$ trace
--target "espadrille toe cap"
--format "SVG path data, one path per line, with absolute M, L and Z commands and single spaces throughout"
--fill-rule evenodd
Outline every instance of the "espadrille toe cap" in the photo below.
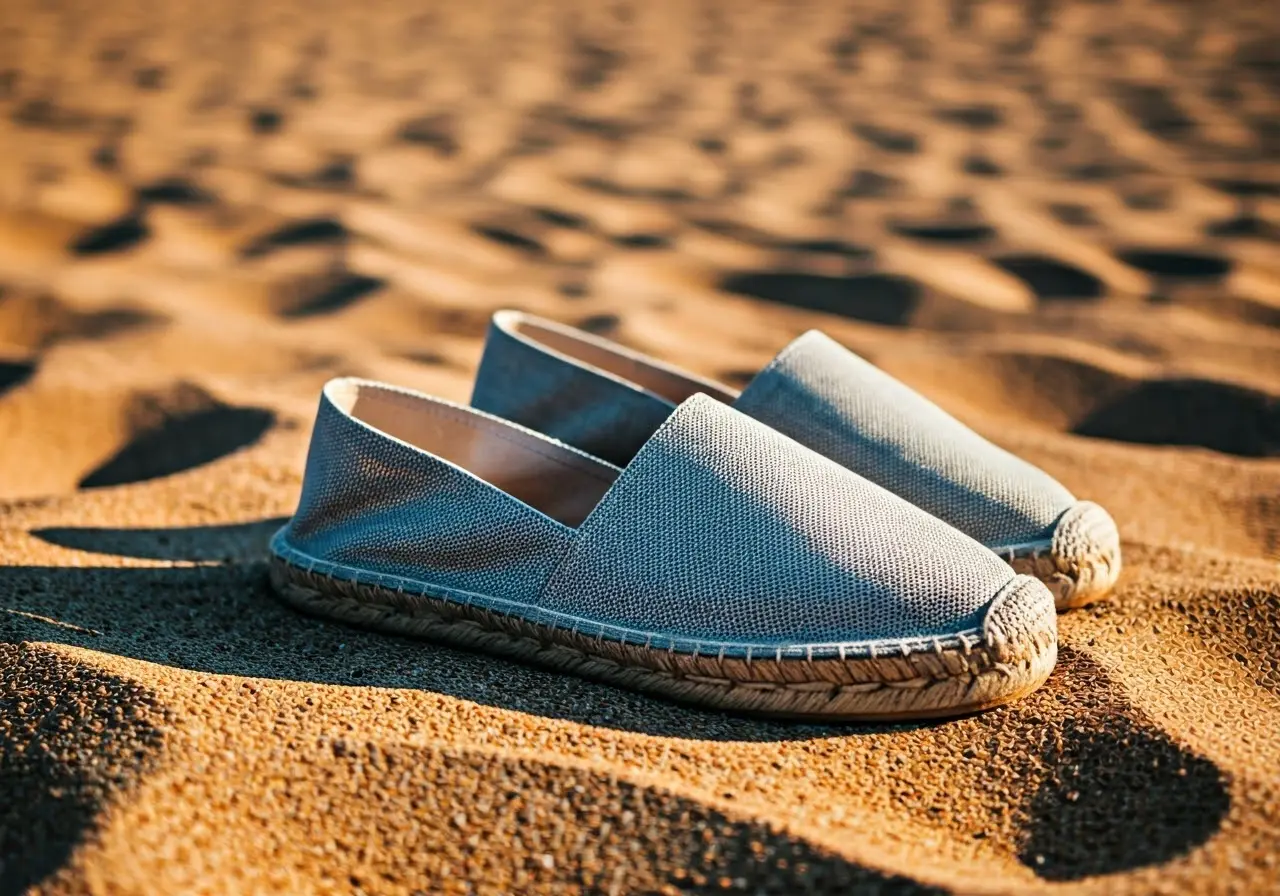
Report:
M 1064 610 L 1087 605 L 1104 598 L 1117 582 L 1121 568 L 1121 548 L 1119 534 L 1114 520 L 1106 510 L 1094 502 L 1080 501 L 1071 506 L 1056 522 L 1050 538 L 1038 545 L 1019 552 L 1007 559 L 1020 572 L 1040 578 L 1054 594 L 1058 610 Z

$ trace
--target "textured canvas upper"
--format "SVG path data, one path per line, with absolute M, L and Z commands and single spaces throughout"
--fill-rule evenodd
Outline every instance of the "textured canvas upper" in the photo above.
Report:
M 544 346 L 522 338 L 494 322 L 490 325 L 470 404 L 476 408 L 546 434 L 618 466 L 624 467 L 678 404 L 625 379 L 594 368 L 587 367 Z M 601 340 L 609 349 L 615 348 Z
M 543 595 L 547 605 L 574 615 L 607 615 L 613 623 L 629 627 L 653 625 L 691 637 L 764 643 L 801 639 L 813 643 L 943 635 L 979 625 L 981 610 L 1011 578 L 1008 567 L 962 533 L 859 476 L 715 400 L 699 394 L 683 403 L 643 448 L 582 527 Z
M 726 396 L 734 407 L 936 515 L 992 549 L 1010 547 L 1048 538 L 1057 519 L 1075 502 L 1074 496 L 1051 476 L 989 442 L 924 397 L 819 332 L 811 330 L 791 343 L 734 399 L 730 389 L 713 383 L 705 390 Z M 678 402 L 616 374 L 554 350 L 512 329 L 510 319 L 494 318 L 471 400 L 473 406 L 545 433 L 619 465 L 626 464 Z M 623 355 L 633 363 L 659 363 L 612 343 L 535 318 L 522 318 Z M 694 387 L 707 382 L 686 374 Z
M 1048 537 L 1058 517 L 1076 501 L 1072 494 L 1048 474 L 986 440 L 923 396 L 816 330 L 797 338 L 752 380 L 734 406 L 947 521 L 988 546 L 999 547 Z
M 353 382 L 340 380 L 329 383 L 321 397 L 307 461 L 298 509 L 284 532 L 288 545 L 312 558 L 392 576 L 419 580 L 428 569 L 431 583 L 450 589 L 501 594 L 515 601 L 534 601 L 568 541 L 566 528 L 465 471 L 357 421 L 335 403 L 333 394 Z M 423 399 L 411 393 L 400 393 L 416 402 Z
M 297 512 L 272 547 L 292 562 L 337 576 L 494 606 L 539 621 L 666 643 L 766 647 L 908 641 L 955 634 L 980 627 L 984 608 L 1015 578 L 1011 569 L 973 540 L 887 491 L 714 399 L 696 394 L 672 412 L 579 525 L 565 525 L 457 465 L 358 420 L 336 396 L 351 389 L 393 392 L 397 414 L 470 413 L 505 442 L 519 441 L 550 458 L 571 450 L 534 432 L 435 399 L 358 380 L 332 382 L 322 397 Z

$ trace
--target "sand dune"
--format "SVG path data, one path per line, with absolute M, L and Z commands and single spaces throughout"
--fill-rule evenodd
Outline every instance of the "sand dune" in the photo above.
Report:
M 0 37 L 0 792 L 0 893 L 523 892 L 1280 892 L 1280 84 L 1275 54 L 1280 22 L 1265 3 L 594 4 L 570 0 L 162 5 L 116 0 L 95 6 L 11 1 Z M 943 724 L 882 727 L 788 725 L 701 712 L 486 657 L 303 618 L 273 600 L 265 584 L 264 541 L 294 506 L 315 397 L 326 378 L 358 373 L 465 400 L 489 313 L 504 306 L 550 315 L 740 385 L 794 334 L 819 326 L 1116 515 L 1127 565 L 1113 602 L 1063 617 L 1061 665 L 1045 687 L 1017 705 Z

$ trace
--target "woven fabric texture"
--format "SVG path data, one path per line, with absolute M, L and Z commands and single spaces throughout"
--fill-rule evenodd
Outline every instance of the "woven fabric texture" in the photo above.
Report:
M 569 540 L 572 531 L 459 468 L 361 423 L 337 406 L 332 396 L 352 381 L 331 381 L 321 398 L 307 459 L 298 509 L 284 531 L 284 541 L 293 549 L 316 560 L 385 575 L 428 581 L 443 588 L 480 593 L 498 593 L 511 600 L 534 601 Z M 406 397 L 430 400 L 404 392 Z
M 816 330 L 797 338 L 754 378 L 735 403 L 735 407 L 863 475 L 953 525 L 991 548 L 1048 538 L 1058 517 L 1076 502 L 1074 496 L 1048 474 L 986 440 L 915 391 Z
M 584 524 L 544 595 L 545 605 L 561 613 L 603 619 L 626 628 L 649 624 L 684 637 L 720 641 L 823 643 L 937 636 L 979 626 L 982 609 L 1014 575 L 996 556 L 955 529 L 861 477 L 713 399 L 699 394 L 683 403 L 649 441 Z
M 617 466 L 625 466 L 677 405 L 620 378 L 577 364 L 567 358 L 507 331 L 495 322 L 491 322 L 470 403 L 479 410 L 516 422 L 576 447 Z
M 808 332 L 791 343 L 752 380 L 733 406 L 937 516 L 994 550 L 1048 539 L 1058 519 L 1077 499 L 1050 475 L 986 440 L 924 397 L 818 331 Z M 545 433 L 619 465 L 625 465 L 675 405 L 653 393 L 494 324 L 479 369 L 473 406 Z
M 660 639 L 774 647 L 908 640 L 958 634 L 980 627 L 985 607 L 1014 579 L 1013 571 L 972 539 L 885 490 L 714 399 L 699 394 L 679 405 L 578 526 L 559 523 L 467 470 L 357 420 L 335 396 L 347 389 L 385 389 L 348 380 L 331 382 L 321 399 L 298 511 L 273 544 L 291 562 L 359 580 L 390 575 L 401 589 L 464 592 L 526 606 L 533 621 L 576 620 L 621 631 L 654 633 Z M 393 389 L 397 414 L 430 414 L 445 402 Z M 543 436 L 485 417 L 484 427 L 504 426 L 525 442 Z M 545 437 L 546 453 L 569 450 Z

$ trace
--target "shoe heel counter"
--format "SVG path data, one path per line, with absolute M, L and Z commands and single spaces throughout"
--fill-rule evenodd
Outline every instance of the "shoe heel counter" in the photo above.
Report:
M 523 339 L 495 321 L 491 321 L 470 401 L 473 408 L 530 428 L 618 466 L 625 466 L 674 409 L 673 405 L 620 378 L 565 357 Z
M 569 540 L 565 528 L 461 468 L 360 422 L 339 408 L 328 393 L 336 386 L 331 383 L 320 401 L 306 461 L 297 511 L 273 543 L 273 550 L 296 563 L 330 569 L 331 576 L 353 574 L 427 582 L 446 590 L 508 594 L 514 599 L 533 599 Z
M 343 519 L 359 513 L 363 480 L 359 466 L 343 462 L 350 452 L 346 445 L 358 435 L 347 431 L 355 425 L 335 407 L 328 395 L 321 394 L 305 461 L 302 486 L 296 510 L 284 530 L 284 537 L 291 546 L 324 560 L 323 536 L 340 526 Z
M 470 400 L 472 408 L 536 429 L 545 423 L 545 411 L 540 405 L 554 395 L 554 366 L 564 366 L 513 335 L 493 320 L 489 325 Z

